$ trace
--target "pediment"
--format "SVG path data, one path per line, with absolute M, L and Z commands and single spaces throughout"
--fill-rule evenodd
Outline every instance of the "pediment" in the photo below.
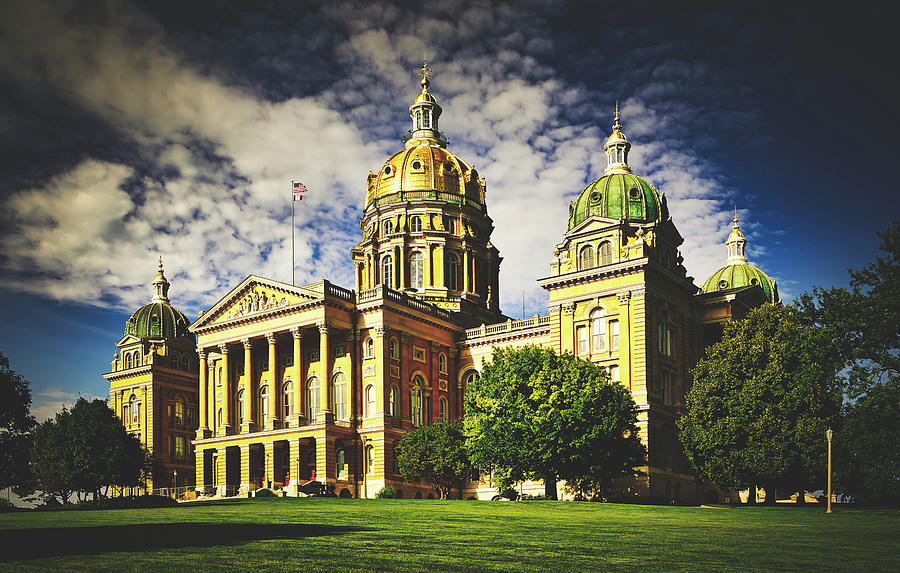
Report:
M 612 228 L 617 227 L 623 223 L 620 219 L 604 217 L 594 215 L 588 218 L 570 230 L 566 234 L 567 237 L 586 234 L 589 233 L 606 231 Z
M 231 321 L 236 319 L 268 312 L 278 309 L 296 305 L 322 298 L 321 294 L 308 287 L 300 287 L 261 277 L 250 275 L 194 322 L 190 327 L 191 331 L 203 327 Z
M 115 345 L 120 348 L 131 344 L 141 342 L 142 339 L 131 334 L 126 334 Z

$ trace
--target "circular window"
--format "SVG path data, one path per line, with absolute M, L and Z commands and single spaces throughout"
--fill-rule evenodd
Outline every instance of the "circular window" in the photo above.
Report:
M 596 203 L 597 203 L 601 200 L 602 196 L 600 192 L 595 191 L 590 194 L 590 198 L 591 202 Z
M 411 165 L 413 169 L 418 170 L 422 168 L 422 164 L 420 161 L 416 160 L 414 161 L 413 161 Z
M 758 279 L 754 277 L 755 278 L 752 278 L 750 282 L 752 285 L 756 285 L 759 283 Z
M 723 289 L 728 287 L 728 281 L 724 279 L 721 279 L 718 284 L 720 286 L 718 287 Z
M 629 197 L 632 199 L 638 199 L 640 196 L 640 192 L 637 187 L 632 187 L 629 191 Z
M 390 175 L 392 171 L 392 169 L 390 165 L 386 165 L 384 168 L 384 174 L 386 175 Z
M 444 170 L 447 174 L 452 174 L 454 170 L 454 165 L 450 162 L 446 162 L 443 164 Z

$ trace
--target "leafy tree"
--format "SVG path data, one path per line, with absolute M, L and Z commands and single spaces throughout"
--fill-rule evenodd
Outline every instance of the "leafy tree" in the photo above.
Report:
M 446 499 L 452 487 L 471 474 L 471 468 L 465 448 L 465 439 L 461 422 L 457 420 L 449 422 L 441 421 L 430 426 L 420 426 L 406 433 L 399 443 L 397 455 L 398 468 L 405 481 L 430 483 L 438 493 L 441 499 Z
M 65 409 L 56 415 L 55 419 L 46 421 L 38 427 L 32 447 L 32 468 L 39 488 L 65 502 L 71 494 L 93 493 L 95 499 L 101 497 L 108 486 L 134 486 L 140 484 L 150 464 L 149 456 L 137 437 L 128 433 L 114 413 L 102 400 L 88 401 L 80 397 L 71 410 Z
M 629 391 L 619 384 L 609 382 L 605 368 L 569 354 L 558 355 L 550 349 L 532 346 L 516 349 L 495 349 L 491 362 L 484 367 L 480 377 L 466 388 L 466 430 L 470 455 L 476 467 L 493 468 L 501 488 L 524 479 L 544 479 L 547 497 L 555 500 L 557 479 L 592 484 L 602 489 L 618 478 L 636 474 L 634 467 L 643 465 L 646 451 L 638 436 L 636 406 Z
M 816 330 L 804 324 L 793 308 L 767 304 L 751 311 L 744 319 L 730 322 L 725 327 L 722 340 L 708 349 L 693 371 L 693 384 L 686 397 L 686 410 L 677 423 L 686 454 L 700 478 L 724 488 L 763 485 L 767 488 L 767 503 L 774 503 L 775 489 L 802 490 L 823 480 L 825 464 L 825 430 L 836 421 L 840 404 L 840 393 L 835 383 L 836 361 Z
M 9 360 L 0 352 L 0 488 L 14 488 L 22 492 L 26 488 L 30 478 L 28 459 L 30 433 L 36 424 L 34 418 L 30 415 L 31 395 L 29 382 L 10 368 Z

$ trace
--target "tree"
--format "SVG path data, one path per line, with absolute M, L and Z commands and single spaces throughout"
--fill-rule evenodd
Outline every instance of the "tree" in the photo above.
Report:
M 21 491 L 27 487 L 30 477 L 28 458 L 30 434 L 35 425 L 35 418 L 30 415 L 31 395 L 29 382 L 10 368 L 9 360 L 0 352 L 0 488 L 15 488 Z
M 767 303 L 725 326 L 722 340 L 709 348 L 693 370 L 693 384 L 687 395 L 685 412 L 678 421 L 679 434 L 687 455 L 699 478 L 725 488 L 765 485 L 768 503 L 773 503 L 776 488 L 802 492 L 808 487 L 823 480 L 825 464 L 825 430 L 837 420 L 840 403 L 840 391 L 835 381 L 837 364 L 827 345 L 822 344 L 820 332 L 804 323 L 793 308 Z
M 406 433 L 398 444 L 397 461 L 399 471 L 407 482 L 425 482 L 431 484 L 439 495 L 440 499 L 446 499 L 452 487 L 472 474 L 471 468 L 465 448 L 465 437 L 463 433 L 462 424 L 459 420 L 448 422 L 442 420 L 430 426 L 420 426 Z
M 73 494 L 92 493 L 95 499 L 101 497 L 108 486 L 134 486 L 139 485 L 149 465 L 148 454 L 137 437 L 127 432 L 113 411 L 101 400 L 88 401 L 80 397 L 71 410 L 64 409 L 56 417 L 41 424 L 36 432 L 32 448 L 32 468 L 39 487 L 46 493 L 57 496 L 63 503 Z
M 555 500 L 557 479 L 584 483 L 588 480 L 600 488 L 607 487 L 614 479 L 636 474 L 634 467 L 644 464 L 646 450 L 638 437 L 636 406 L 629 391 L 619 384 L 610 382 L 604 368 L 569 354 L 559 355 L 547 348 L 526 346 L 518 349 L 495 349 L 491 362 L 485 365 L 480 377 L 467 387 L 465 399 L 467 443 L 473 464 L 481 468 L 492 468 L 500 478 L 501 489 L 511 483 L 527 479 L 544 479 L 547 496 Z

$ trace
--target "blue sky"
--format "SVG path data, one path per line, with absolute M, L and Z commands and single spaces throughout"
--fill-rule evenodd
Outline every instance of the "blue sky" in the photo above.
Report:
M 898 112 L 890 99 L 898 84 L 888 23 L 864 3 L 854 4 L 854 19 L 867 24 L 856 32 L 842 17 L 802 3 L 632 2 L 390 3 L 378 2 L 50 2 L 38 0 L 0 6 L 0 295 L 0 349 L 32 384 L 35 414 L 43 418 L 79 395 L 105 397 L 108 365 L 130 312 L 148 301 L 158 254 L 164 257 L 173 302 L 193 318 L 250 273 L 290 280 L 290 180 L 301 179 L 311 191 L 297 213 L 297 281 L 303 283 L 325 278 L 352 288 L 349 250 L 356 242 L 367 173 L 399 148 L 409 125 L 407 108 L 418 91 L 416 71 L 426 48 L 450 149 L 486 176 L 495 243 L 502 255 L 500 304 L 510 316 L 520 316 L 524 290 L 527 315 L 546 311 L 546 298 L 534 281 L 547 275 L 554 245 L 565 232 L 567 205 L 605 166 L 602 146 L 618 99 L 625 131 L 632 142 L 631 167 L 666 193 L 675 223 L 684 237 L 685 265 L 698 284 L 724 261 L 730 212 L 738 206 L 751 260 L 777 279 L 787 299 L 818 285 L 847 284 L 847 267 L 860 267 L 875 256 L 878 237 L 893 215 Z

